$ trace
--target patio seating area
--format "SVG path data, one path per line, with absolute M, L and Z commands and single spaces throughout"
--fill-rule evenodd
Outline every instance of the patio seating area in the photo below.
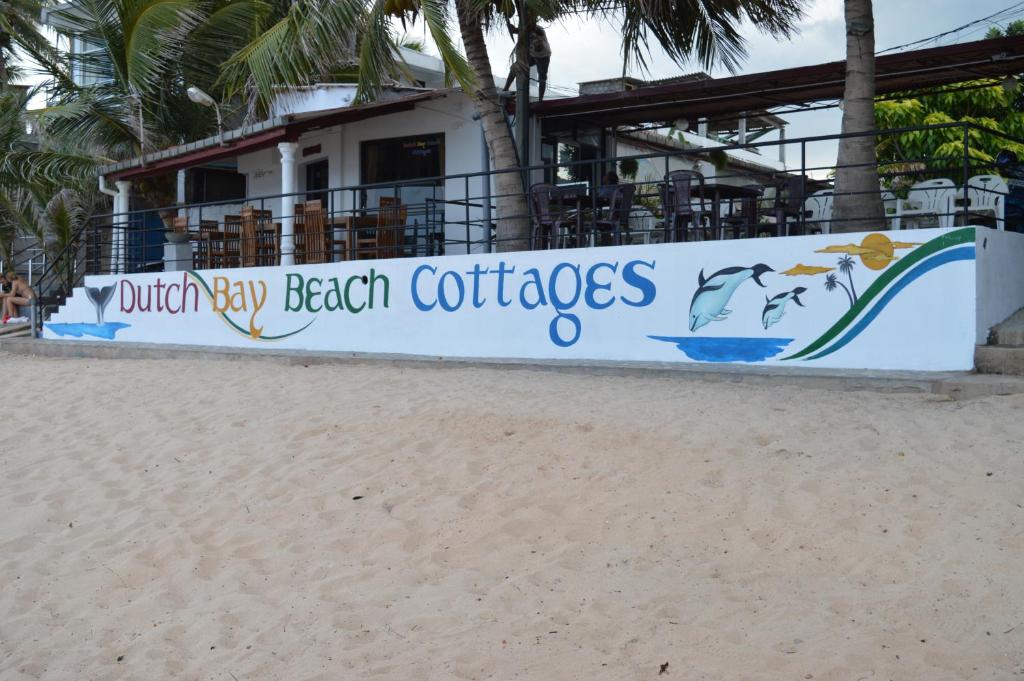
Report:
M 707 161 L 712 153 L 741 145 L 584 160 L 370 185 L 324 188 L 294 194 L 247 197 L 243 201 L 191 204 L 94 218 L 80 245 L 82 265 L 86 274 L 311 264 L 371 259 L 435 256 L 499 251 L 511 232 L 501 224 L 514 221 L 525 232 L 527 248 L 538 250 L 780 237 L 830 233 L 835 219 L 836 168 L 806 165 L 807 149 L 815 144 L 835 143 L 838 136 L 785 140 L 800 151 L 801 166 L 776 170 L 720 169 Z M 1022 172 L 1014 157 L 982 165 L 965 154 L 964 159 L 923 159 L 911 170 L 879 167 L 879 195 L 886 211 L 883 224 L 854 215 L 848 220 L 866 220 L 861 231 L 939 227 L 975 224 L 1013 231 L 1024 231 L 1024 197 L 1014 196 Z M 500 173 L 518 173 L 528 180 L 526 193 L 512 201 L 496 192 Z M 614 171 L 625 161 L 644 164 L 645 172 L 620 181 Z M 754 142 L 741 148 L 758 153 L 781 142 Z M 175 214 L 170 229 L 157 215 Z M 874 131 L 876 138 L 906 131 Z M 525 206 L 525 213 L 510 211 L 509 206 Z

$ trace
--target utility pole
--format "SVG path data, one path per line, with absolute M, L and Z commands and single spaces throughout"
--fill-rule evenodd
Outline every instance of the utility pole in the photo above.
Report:
M 530 90 L 529 47 L 529 34 L 526 4 L 524 0 L 516 0 L 516 5 L 519 21 L 516 49 L 516 133 L 518 145 L 520 167 L 524 168 L 530 164 L 529 95 Z M 528 170 L 522 170 L 524 188 L 529 186 Z

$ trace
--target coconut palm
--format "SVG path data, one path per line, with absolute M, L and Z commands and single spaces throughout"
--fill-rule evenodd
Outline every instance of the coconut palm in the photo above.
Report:
M 838 279 L 834 273 L 830 273 L 826 276 L 824 285 L 827 292 L 833 292 L 838 287 L 842 287 L 846 293 L 851 307 L 852 308 L 854 301 L 849 289 L 841 282 Z
M 91 84 L 56 83 L 52 103 L 40 115 L 46 134 L 61 140 L 91 140 L 100 155 L 109 160 L 120 160 L 206 136 L 217 130 L 214 112 L 190 102 L 185 91 L 190 84 L 213 91 L 221 62 L 251 39 L 268 6 L 258 0 L 221 0 L 211 3 L 194 0 L 80 0 L 55 13 L 67 35 L 97 46 L 95 50 L 72 55 L 72 66 L 94 76 Z M 155 206 L 167 206 L 175 200 L 174 176 L 164 176 L 138 183 L 137 190 Z
M 450 75 L 475 102 L 495 169 L 508 171 L 519 166 L 516 150 L 492 74 L 490 57 L 485 42 L 485 31 L 509 19 L 521 27 L 537 20 L 554 21 L 563 16 L 585 15 L 615 22 L 621 28 L 624 71 L 634 66 L 644 68 L 653 42 L 680 65 L 692 59 L 707 68 L 718 63 L 733 70 L 745 56 L 745 42 L 737 28 L 746 19 L 765 33 L 787 38 L 791 34 L 807 0 L 694 0 L 684 3 L 671 0 L 415 0 L 372 0 L 366 13 L 366 27 L 357 43 L 359 97 L 372 97 L 400 66 L 395 51 L 395 30 L 390 19 L 398 16 L 403 22 L 423 20 Z M 237 88 L 246 83 L 261 101 L 270 102 L 274 85 L 309 83 L 308 63 L 322 66 L 338 59 L 337 35 L 331 40 L 316 41 L 285 24 L 259 38 L 230 60 L 224 81 Z M 526 196 L 521 174 L 507 171 L 495 177 L 499 251 L 524 249 L 528 232 Z M 300 20 L 314 22 L 330 8 L 306 1 Z M 457 24 L 465 55 L 459 53 L 455 46 L 453 19 Z M 515 53 L 523 60 L 525 47 L 521 34 Z
M 861 231 L 875 229 L 884 223 L 885 214 L 880 191 L 874 135 L 840 138 L 836 173 L 832 228 L 836 232 Z M 875 128 L 874 110 L 875 88 L 875 48 L 872 0 L 845 0 L 846 46 L 846 72 L 843 101 L 842 133 L 847 134 L 869 132 Z
M 42 31 L 39 22 L 44 4 L 38 0 L 0 0 L 0 87 L 10 83 L 20 75 L 16 62 L 19 50 L 22 55 L 34 60 L 40 67 L 47 68 L 60 62 L 56 51 Z
M 845 255 L 839 258 L 838 264 L 840 272 L 847 274 L 850 285 L 850 290 L 852 299 L 855 303 L 858 298 L 852 278 L 852 270 L 855 264 L 854 260 L 849 255 Z

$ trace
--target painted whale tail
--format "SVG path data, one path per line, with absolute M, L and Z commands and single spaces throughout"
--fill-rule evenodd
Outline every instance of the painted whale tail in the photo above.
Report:
M 753 272 L 752 277 L 758 285 L 763 287 L 767 286 L 759 279 L 762 275 L 768 272 L 774 272 L 774 269 L 763 263 L 759 263 L 750 268 Z
M 96 308 L 98 324 L 103 324 L 103 313 L 113 296 L 116 286 L 112 284 L 107 286 L 99 288 L 85 287 L 86 295 Z
M 793 300 L 798 306 L 805 307 L 803 303 L 800 300 L 798 296 L 808 290 L 804 287 L 797 287 L 792 291 L 793 295 Z

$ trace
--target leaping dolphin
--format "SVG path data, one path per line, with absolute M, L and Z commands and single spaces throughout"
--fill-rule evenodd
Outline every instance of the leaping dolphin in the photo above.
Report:
M 781 293 L 769 299 L 766 295 L 766 303 L 762 315 L 762 324 L 766 330 L 771 326 L 778 322 L 785 313 L 785 305 L 791 300 L 801 307 L 805 307 L 797 296 L 807 290 L 803 287 L 797 287 L 791 291 Z
M 764 274 L 775 270 L 764 264 L 757 264 L 751 267 L 731 267 L 719 270 L 706 279 L 701 269 L 698 278 L 699 286 L 692 299 L 689 317 L 689 327 L 691 332 L 711 322 L 724 320 L 731 311 L 725 308 L 736 289 L 745 281 L 751 278 L 760 286 L 766 286 L 759 278 Z
M 98 326 L 104 323 L 103 315 L 105 308 L 113 296 L 116 285 L 113 284 L 100 288 L 85 287 L 86 295 L 96 308 L 97 320 Z

